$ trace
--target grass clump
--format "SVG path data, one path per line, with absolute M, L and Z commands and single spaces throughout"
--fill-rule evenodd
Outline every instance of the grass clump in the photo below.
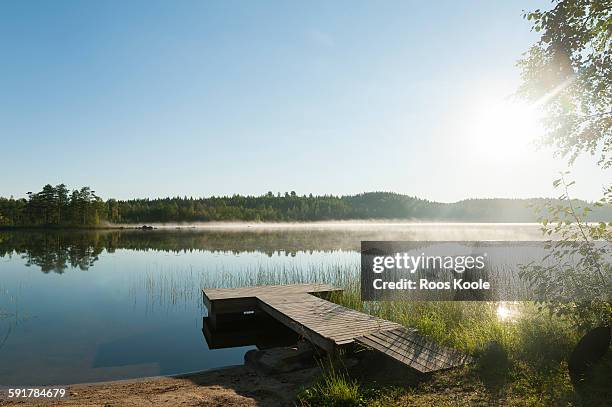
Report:
M 335 406 L 339 407 L 360 406 L 366 406 L 365 401 L 360 390 L 360 386 L 358 382 L 349 378 L 347 374 L 336 371 L 332 368 L 323 373 L 319 381 L 309 388 L 304 389 L 298 396 L 299 403 L 304 406 Z
M 401 394 L 399 389 L 379 389 L 363 387 L 357 380 L 350 378 L 349 374 L 343 369 L 338 369 L 330 362 L 329 366 L 323 369 L 323 373 L 317 382 L 313 385 L 307 388 L 302 389 L 297 396 L 298 405 L 305 407 L 316 407 L 320 406 L 333 407 L 367 407 L 371 406 L 376 407 L 390 406 L 395 405 L 395 401 L 398 395 Z

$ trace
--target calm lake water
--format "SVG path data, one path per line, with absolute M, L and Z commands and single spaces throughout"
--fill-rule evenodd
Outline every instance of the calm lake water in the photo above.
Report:
M 199 289 L 205 286 L 227 286 L 273 281 L 302 282 L 327 280 L 332 269 L 345 274 L 358 273 L 360 240 L 540 240 L 538 226 L 531 224 L 380 224 L 370 223 L 302 226 L 238 226 L 201 229 L 180 229 L 168 228 L 149 231 L 0 231 L 0 385 L 23 385 L 62 384 L 175 374 L 239 364 L 250 347 L 210 350 L 202 334 L 202 319 L 206 314 Z

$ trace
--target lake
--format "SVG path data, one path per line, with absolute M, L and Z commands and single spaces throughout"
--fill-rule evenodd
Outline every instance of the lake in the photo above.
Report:
M 400 223 L 339 223 L 300 225 L 224 225 L 194 228 L 165 227 L 150 231 L 131 230 L 75 231 L 40 230 L 0 231 L 0 385 L 27 385 L 62 384 L 176 374 L 241 364 L 248 347 L 210 350 L 202 334 L 202 319 L 206 314 L 200 291 L 201 287 L 218 287 L 271 282 L 329 282 L 358 276 L 360 240 L 535 240 L 542 239 L 536 224 L 422 224 Z

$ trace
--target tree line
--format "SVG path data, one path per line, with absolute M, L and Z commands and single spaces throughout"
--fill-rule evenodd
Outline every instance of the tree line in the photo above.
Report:
M 54 186 L 47 184 L 37 193 L 27 192 L 28 198 L 15 199 L 11 198 L 0 198 L 0 225 L 17 226 L 37 226 L 68 225 L 81 226 L 98 225 L 102 222 L 107 220 L 107 204 L 89 187 L 84 187 L 70 191 L 64 183 Z
M 537 220 L 537 214 L 529 207 L 539 205 L 546 199 L 470 199 L 452 203 L 441 203 L 390 192 L 372 192 L 346 196 L 322 195 L 297 195 L 295 191 L 275 194 L 271 192 L 260 196 L 248 196 L 238 195 L 202 198 L 182 197 L 153 199 L 103 200 L 88 186 L 70 191 L 63 183 L 55 186 L 45 185 L 39 193 L 27 192 L 27 198 L 0 198 L 0 226 L 96 226 L 125 223 L 239 221 L 277 222 L 382 219 L 402 219 L 444 221 L 527 222 Z M 612 217 L 612 208 L 608 207 L 594 207 L 590 221 L 610 221 Z M 576 206 L 588 206 L 586 202 L 575 200 Z

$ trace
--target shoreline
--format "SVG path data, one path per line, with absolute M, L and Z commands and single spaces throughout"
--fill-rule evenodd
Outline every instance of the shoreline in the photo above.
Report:
M 160 230 L 202 230 L 225 229 L 262 229 L 339 228 L 389 227 L 412 226 L 440 226 L 451 225 L 455 226 L 466 225 L 486 225 L 490 226 L 497 225 L 526 226 L 541 225 L 535 222 L 463 221 L 442 220 L 438 221 L 426 220 L 420 221 L 396 219 L 379 219 L 363 220 L 355 219 L 351 220 L 312 221 L 298 222 L 242 222 L 244 221 L 181 223 L 161 223 L 121 224 L 90 226 L 31 225 L 27 226 L 21 225 L 0 225 L 0 231 L 11 231 L 15 230 L 24 231 L 30 230 L 35 231 L 91 231 L 124 230 L 132 231 L 137 230 L 145 231 Z
M 38 386 L 36 385 L 6 385 L 0 384 L 0 390 L 5 390 L 9 388 L 49 387 L 60 387 L 67 388 L 75 386 L 92 386 L 110 384 L 118 384 L 124 382 L 133 382 L 151 380 L 169 378 L 175 378 L 179 379 L 223 370 L 228 369 L 228 370 L 246 366 L 243 364 L 235 364 L 237 365 L 232 365 L 213 368 L 169 375 L 157 375 L 137 377 L 121 379 L 117 379 L 94 381 L 86 382 L 66 383 L 46 384 Z
M 69 395 L 66 399 L 57 400 L 31 399 L 23 399 L 9 400 L 0 398 L 0 406 L 47 406 L 51 403 L 62 406 L 128 406 L 143 407 L 152 405 L 169 407 L 179 405 L 190 407 L 223 405 L 232 406 L 265 406 L 292 405 L 295 396 L 302 387 L 310 384 L 317 378 L 320 371 L 317 367 L 287 373 L 271 374 L 263 374 L 246 365 L 234 365 L 226 367 L 167 376 L 156 376 L 108 381 L 49 386 L 44 387 L 66 388 Z

